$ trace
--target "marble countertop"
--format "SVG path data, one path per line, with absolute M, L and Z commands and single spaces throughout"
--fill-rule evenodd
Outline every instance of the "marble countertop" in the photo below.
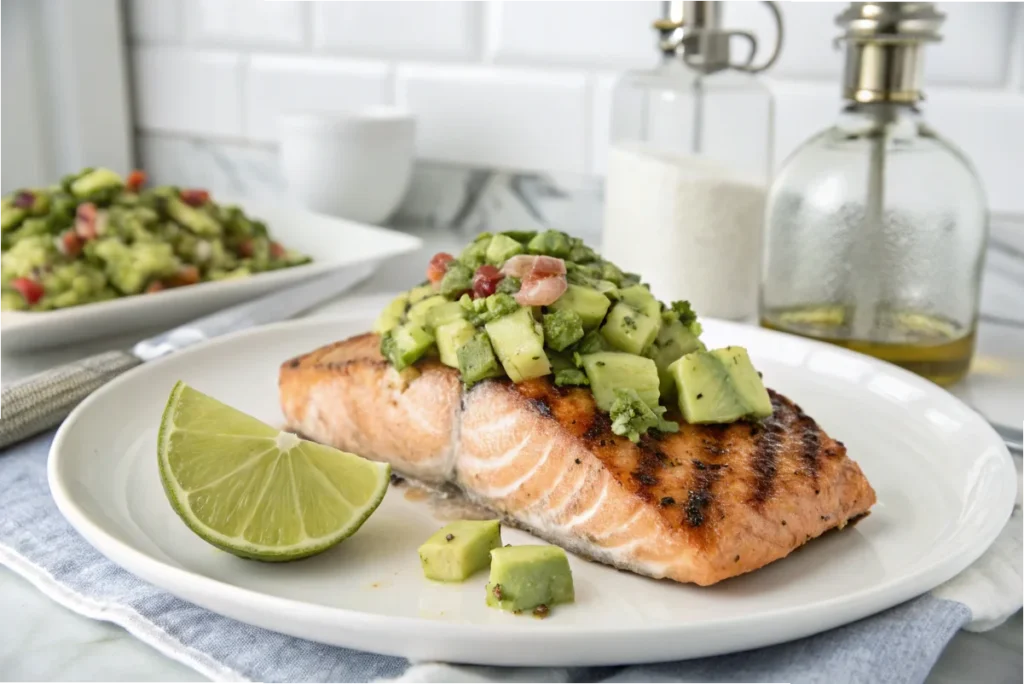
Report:
M 84 618 L 50 601 L 23 579 L 6 568 L 0 566 L 0 680 L 145 681 L 196 681 L 203 679 L 193 671 L 155 651 L 117 626 Z M 1019 427 L 1024 419 L 1024 224 L 995 226 L 985 279 L 982 322 L 979 327 L 978 351 L 970 376 L 951 391 L 995 422 Z M 931 684 L 943 684 L 966 681 L 991 682 L 1021 682 L 1022 620 L 1020 611 L 1005 624 L 985 634 L 960 633 L 948 647 L 927 681 Z M 395 291 L 413 285 L 430 255 L 438 251 L 456 251 L 466 238 L 451 229 L 432 228 L 416 231 L 426 242 L 418 252 L 390 261 L 348 296 Z M 0 372 L 4 383 L 71 359 L 126 344 L 150 334 L 146 330 L 126 338 L 102 340 L 77 346 L 74 350 L 57 350 L 29 356 L 3 356 Z M 345 305 L 343 297 L 309 314 L 322 315 Z

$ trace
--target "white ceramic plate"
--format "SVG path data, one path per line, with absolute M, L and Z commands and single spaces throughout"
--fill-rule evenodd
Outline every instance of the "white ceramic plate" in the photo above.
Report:
M 249 215 L 265 221 L 272 236 L 286 246 L 312 256 L 313 262 L 303 266 L 258 274 L 248 278 L 219 282 L 203 283 L 193 286 L 46 312 L 20 312 L 8 311 L 0 313 L 0 336 L 4 352 L 35 350 L 103 336 L 110 336 L 163 325 L 169 327 L 234 304 L 339 268 L 359 263 L 375 262 L 416 249 L 422 243 L 418 238 L 399 232 L 312 213 L 291 207 L 218 197 L 219 202 L 239 204 Z
M 947 580 L 975 560 L 994 539 L 1011 512 L 1016 490 L 1015 468 L 1000 440 L 982 419 L 949 394 L 908 372 L 844 350 L 755 328 L 714 321 L 705 322 L 708 346 L 739 344 L 748 347 L 768 383 L 800 403 L 832 435 L 844 441 L 876 489 L 879 501 L 869 516 L 854 527 L 813 541 L 790 557 L 751 574 L 707 588 L 651 580 L 571 557 L 578 602 L 556 608 L 548 620 L 509 615 L 484 607 L 485 572 L 460 585 L 439 585 L 423 579 L 415 548 L 442 524 L 426 502 L 407 499 L 402 488 L 392 486 L 380 508 L 354 537 L 320 556 L 282 566 L 241 560 L 208 546 L 186 529 L 167 504 L 158 479 L 155 440 L 158 422 L 171 387 L 178 378 L 268 422 L 280 423 L 276 384 L 278 363 L 330 341 L 363 331 L 384 300 L 377 299 L 349 308 L 347 317 L 285 323 L 220 339 L 134 370 L 96 393 L 76 410 L 56 436 L 49 462 L 50 486 L 59 508 L 75 528 L 109 558 L 143 578 L 183 598 L 238 620 L 297 636 L 358 649 L 415 658 L 502 665 L 597 665 L 681 659 L 765 646 L 832 628 L 905 601 Z M 507 543 L 529 543 L 530 535 L 505 529 Z

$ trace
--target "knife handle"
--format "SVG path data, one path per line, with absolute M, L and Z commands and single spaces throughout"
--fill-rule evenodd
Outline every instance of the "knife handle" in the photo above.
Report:
M 56 426 L 82 401 L 94 391 L 111 380 L 141 363 L 140 359 L 124 351 L 109 351 L 39 373 L 4 387 L 0 393 L 0 445 L 1 449 Z

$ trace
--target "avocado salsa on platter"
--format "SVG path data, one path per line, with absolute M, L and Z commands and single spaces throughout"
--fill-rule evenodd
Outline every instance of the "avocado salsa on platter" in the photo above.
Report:
M 0 203 L 0 266 L 0 306 L 1 310 L 47 311 L 205 282 L 229 279 L 308 263 L 310 259 L 272 240 L 265 225 L 235 206 L 215 204 L 206 190 L 165 186 L 145 188 L 145 173 L 135 170 L 125 179 L 113 171 L 97 167 L 67 176 L 50 188 L 25 189 L 6 195 Z
M 613 432 L 636 441 L 651 429 L 676 433 L 680 425 L 664 416 L 674 406 L 688 423 L 727 423 L 742 419 L 760 419 L 773 413 L 768 394 L 745 349 L 736 346 L 709 351 L 700 339 L 702 328 L 688 301 L 658 302 L 636 274 L 626 273 L 574 237 L 552 229 L 543 232 L 482 233 L 456 257 L 441 252 L 431 259 L 425 283 L 399 295 L 382 311 L 373 329 L 381 336 L 380 351 L 396 370 L 403 371 L 428 355 L 457 370 L 467 388 L 486 379 L 506 377 L 516 383 L 549 375 L 557 386 L 582 386 L 590 388 L 598 407 L 610 415 Z

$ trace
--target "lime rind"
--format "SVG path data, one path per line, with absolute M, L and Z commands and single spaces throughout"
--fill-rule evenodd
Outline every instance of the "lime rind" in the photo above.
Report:
M 336 545 L 357 531 L 382 502 L 390 481 L 390 464 L 367 461 L 352 454 L 330 449 L 333 455 L 371 469 L 376 473 L 373 491 L 362 505 L 354 505 L 320 468 L 310 451 L 326 454 L 329 448 L 278 430 L 273 437 L 250 437 L 235 433 L 221 435 L 226 439 L 266 439 L 267 450 L 255 454 L 246 462 L 212 482 L 192 490 L 183 489 L 174 475 L 169 458 L 171 450 L 171 437 L 176 433 L 189 431 L 176 427 L 174 419 L 183 392 L 190 390 L 209 402 L 239 414 L 250 421 L 254 419 L 194 390 L 180 381 L 174 386 L 163 413 L 158 434 L 158 456 L 161 481 L 171 506 L 186 525 L 196 534 L 210 544 L 240 557 L 271 562 L 284 562 L 309 557 Z M 268 464 L 269 472 L 264 475 L 265 482 L 246 523 L 241 526 L 241 534 L 227 535 L 202 521 L 193 511 L 188 499 L 188 494 L 213 486 L 238 474 L 266 458 L 274 458 L 274 463 Z M 287 474 L 291 483 L 294 511 L 303 532 L 301 542 L 283 545 L 255 543 L 242 534 L 259 511 L 259 506 L 275 478 L 275 471 L 287 464 Z M 308 461 L 307 465 L 316 471 L 326 487 L 333 491 L 351 510 L 343 524 L 327 534 L 312 537 L 305 534 L 306 522 L 303 518 L 304 509 L 298 491 L 294 472 L 295 458 L 300 456 Z M 216 437 L 216 433 L 202 431 L 204 435 Z

